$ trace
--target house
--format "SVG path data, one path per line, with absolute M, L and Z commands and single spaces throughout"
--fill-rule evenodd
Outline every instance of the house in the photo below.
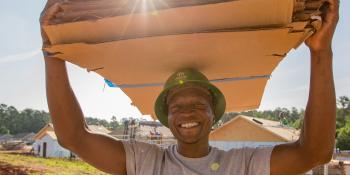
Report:
M 35 134 L 33 133 L 21 133 L 14 135 L 7 134 L 3 135 L 0 135 L 0 144 L 2 143 L 14 141 L 20 141 L 25 143 L 26 144 L 30 144 L 34 142 L 34 138 Z
M 12 135 L 8 134 L 2 135 L 0 137 L 0 144 L 3 149 L 8 150 L 26 150 L 30 151 L 31 150 L 31 146 L 28 146 L 34 143 L 34 133 L 18 133 L 20 134 Z
M 13 139 L 16 140 L 21 141 L 28 145 L 33 143 L 34 142 L 34 138 L 36 134 L 34 133 L 20 133 L 15 135 L 14 134 Z
M 139 124 L 139 126 L 137 130 L 138 131 L 137 134 L 139 137 L 149 137 L 152 135 L 159 135 L 163 138 L 174 138 L 173 134 L 171 133 L 170 129 L 164 126 L 159 122 L 153 121 L 140 121 Z
M 123 127 L 120 127 L 108 134 L 118 139 L 123 140 L 133 139 L 138 141 L 156 144 L 163 147 L 176 143 L 176 141 L 174 137 L 169 128 L 163 126 L 160 122 L 156 121 L 134 121 L 130 120 L 132 121 L 124 121 L 124 123 Z
M 13 135 L 7 134 L 3 135 L 0 135 L 0 144 L 2 144 L 12 140 L 13 139 Z
M 68 150 L 67 150 L 59 145 L 57 139 L 53 126 L 50 122 L 36 134 L 34 138 L 35 141 L 33 145 L 34 153 L 34 154 L 39 156 L 42 157 L 58 157 L 56 158 L 71 157 L 73 154 Z
M 240 115 L 212 131 L 209 136 L 210 145 L 220 148 L 224 150 L 228 150 L 232 148 L 251 147 L 267 146 L 271 146 L 283 143 L 294 141 L 299 138 L 299 132 L 293 128 L 288 127 L 283 125 L 279 122 L 263 119 Z
M 35 140 L 34 145 L 33 143 L 34 154 L 39 156 L 42 157 L 46 157 L 65 158 L 69 158 L 74 156 L 74 154 L 68 150 L 60 146 L 57 140 L 57 137 L 54 131 L 53 125 L 50 123 L 44 127 L 36 134 L 34 138 Z M 88 126 L 91 131 L 99 133 L 106 134 L 110 133 L 110 131 L 104 127 L 102 126 L 90 125 Z
M 140 121 L 137 130 L 137 137 L 136 137 L 138 140 L 154 144 L 156 144 L 162 147 L 166 147 L 168 146 L 176 143 L 176 141 L 170 129 L 164 126 L 159 122 L 155 121 Z

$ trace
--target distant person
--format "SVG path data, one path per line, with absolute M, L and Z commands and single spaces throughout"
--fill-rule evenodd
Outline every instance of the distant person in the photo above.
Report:
M 339 17 L 339 0 L 326 0 L 326 11 L 323 16 L 323 26 L 304 43 L 310 48 L 311 60 L 311 76 L 309 98 L 306 108 L 304 125 L 298 141 L 266 148 L 253 148 L 233 149 L 227 152 L 209 146 L 209 134 L 214 123 L 219 120 L 225 110 L 225 99 L 220 90 L 210 83 L 202 73 L 192 69 L 185 69 L 175 73 L 168 80 L 165 88 L 156 102 L 155 111 L 159 120 L 172 131 L 177 140 L 177 144 L 163 150 L 155 145 L 133 141 L 119 141 L 111 137 L 95 133 L 89 130 L 84 120 L 84 116 L 69 83 L 65 62 L 45 52 L 47 97 L 50 112 L 59 143 L 64 147 L 74 152 L 81 158 L 97 168 L 108 173 L 124 175 L 124 174 L 171 175 L 194 174 L 242 175 L 290 175 L 301 174 L 316 166 L 329 162 L 332 156 L 334 145 L 336 105 L 332 68 L 333 55 L 332 50 L 332 40 Z M 54 0 L 49 0 L 41 18 L 41 26 L 48 25 L 50 20 L 60 8 Z M 43 32 L 44 47 L 50 45 L 47 38 Z

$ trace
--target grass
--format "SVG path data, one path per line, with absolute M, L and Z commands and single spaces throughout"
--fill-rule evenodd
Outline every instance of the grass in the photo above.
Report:
M 51 175 L 59 174 L 62 175 L 74 175 L 78 174 L 93 175 L 108 175 L 98 170 L 86 163 L 82 161 L 76 160 L 71 161 L 66 159 L 48 159 L 36 157 L 20 155 L 18 154 L 9 154 L 0 152 L 0 161 L 16 166 L 25 167 L 33 170 L 39 172 L 32 175 L 38 174 Z

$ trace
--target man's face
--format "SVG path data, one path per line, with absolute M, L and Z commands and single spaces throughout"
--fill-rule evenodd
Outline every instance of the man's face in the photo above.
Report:
M 188 143 L 186 144 L 196 143 L 200 141 L 207 141 L 213 122 L 214 115 L 212 109 L 212 100 L 211 95 L 208 90 L 200 87 L 186 87 L 184 88 L 178 89 L 173 92 L 170 92 L 167 100 L 168 102 L 168 121 L 169 127 L 172 132 L 177 139 L 181 142 Z

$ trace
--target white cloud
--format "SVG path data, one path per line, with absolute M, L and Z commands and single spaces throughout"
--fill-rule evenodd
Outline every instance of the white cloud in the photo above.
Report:
M 8 63 L 13 62 L 24 60 L 30 59 L 36 56 L 42 52 L 40 51 L 42 50 L 38 49 L 37 50 L 26 52 L 16 54 L 8 55 L 1 57 L 0 58 L 0 64 Z

